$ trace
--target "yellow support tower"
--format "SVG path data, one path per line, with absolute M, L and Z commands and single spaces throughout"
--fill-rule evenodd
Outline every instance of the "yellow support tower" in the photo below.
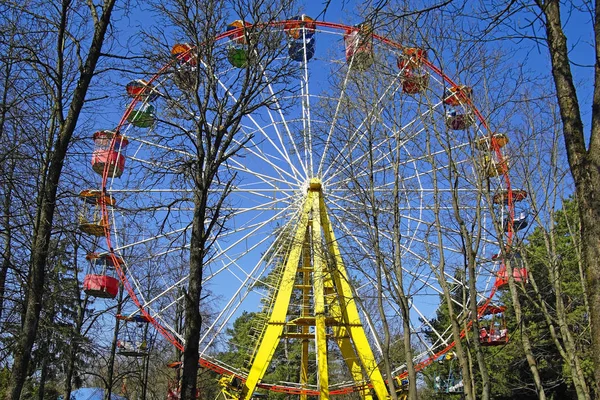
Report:
M 349 281 L 349 277 L 342 259 L 326 208 L 320 180 L 311 179 L 306 197 L 285 263 L 283 274 L 264 333 L 252 357 L 247 379 L 239 392 L 239 399 L 250 400 L 257 386 L 262 379 L 282 338 L 301 340 L 302 346 L 300 373 L 300 382 L 305 389 L 309 382 L 308 360 L 309 354 L 309 341 L 314 340 L 316 353 L 317 373 L 317 386 L 321 400 L 329 399 L 328 339 L 337 344 L 355 382 L 362 388 L 360 395 L 365 400 L 372 400 L 374 394 L 381 400 L 390 398 L 385 383 L 367 339 Z M 302 296 L 300 317 L 294 318 L 287 316 L 293 290 L 300 289 Z M 307 395 L 302 393 L 299 400 L 307 400 Z

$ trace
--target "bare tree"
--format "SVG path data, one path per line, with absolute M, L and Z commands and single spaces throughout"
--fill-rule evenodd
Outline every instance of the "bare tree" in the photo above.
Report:
M 597 111 L 600 106 L 600 21 L 598 4 L 589 5 L 589 16 L 594 24 L 595 40 L 594 47 L 595 53 L 594 82 L 590 139 L 587 143 L 579 104 L 571 69 L 567 39 L 563 30 L 561 19 L 561 7 L 558 1 L 536 1 L 536 3 L 543 15 L 547 43 L 552 64 L 552 70 L 563 127 L 563 135 L 567 151 L 568 160 L 575 184 L 581 219 L 581 236 L 590 308 L 592 332 L 597 332 L 600 328 L 600 227 L 597 222 L 600 217 L 600 115 Z M 592 334 L 592 344 L 595 369 L 596 399 L 600 394 L 600 335 Z
M 178 34 L 193 46 L 186 57 L 194 62 L 178 64 L 179 86 L 165 87 L 163 95 L 166 103 L 165 119 L 170 129 L 162 134 L 180 138 L 190 150 L 189 156 L 179 160 L 184 179 L 193 190 L 189 201 L 193 208 L 189 246 L 189 280 L 183 294 L 185 301 L 184 318 L 185 324 L 181 395 L 183 399 L 194 399 L 196 394 L 200 339 L 203 319 L 200 308 L 203 291 L 202 283 L 205 267 L 214 253 L 213 242 L 226 227 L 228 216 L 226 210 L 227 198 L 237 176 L 227 168 L 228 161 L 249 143 L 250 137 L 244 133 L 241 125 L 244 117 L 265 107 L 282 107 L 273 101 L 287 90 L 286 85 L 294 69 L 277 60 L 282 50 L 277 44 L 281 41 L 283 33 L 269 27 L 269 22 L 285 19 L 292 2 L 284 1 L 253 2 L 239 1 L 184 1 L 176 0 L 155 5 L 167 21 L 178 29 Z M 226 48 L 217 43 L 217 37 L 229 22 L 236 20 L 245 21 L 234 34 L 234 41 L 245 49 L 233 63 L 238 68 L 235 79 L 225 90 L 218 74 L 229 63 Z M 273 87 L 277 88 L 273 94 L 264 95 Z M 187 86 L 180 80 L 187 79 Z
M 35 222 L 33 228 L 31 240 L 31 254 L 27 282 L 27 300 L 24 312 L 24 320 L 15 351 L 9 391 L 6 398 L 18 400 L 25 381 L 31 352 L 36 336 L 41 308 L 47 258 L 53 223 L 57 191 L 66 154 L 81 111 L 85 103 L 86 95 L 100 56 L 115 1 L 107 0 L 99 5 L 90 2 L 87 8 L 89 18 L 93 23 L 93 37 L 89 47 L 79 47 L 73 51 L 73 46 L 81 46 L 80 38 L 69 30 L 74 27 L 70 21 L 80 7 L 72 2 L 66 0 L 49 9 L 44 2 L 11 3 L 7 5 L 18 19 L 18 24 L 32 28 L 37 24 L 38 37 L 31 41 L 31 46 L 20 49 L 18 61 L 29 65 L 39 81 L 47 84 L 49 103 L 52 110 L 47 133 L 48 146 L 45 164 L 39 175 L 43 177 L 36 196 Z M 70 86 L 73 75 L 77 81 L 77 85 Z M 74 65 L 70 64 L 69 59 L 79 61 Z M 55 53 L 47 53 L 46 49 L 54 49 Z M 75 20 L 74 25 L 83 22 Z
M 537 96 L 541 99 L 536 101 L 527 97 L 523 98 L 524 114 L 526 123 L 519 135 L 514 135 L 519 145 L 512 158 L 516 161 L 513 171 L 518 176 L 529 194 L 528 202 L 529 206 L 528 227 L 535 223 L 536 236 L 529 236 L 529 241 L 536 239 L 543 243 L 543 252 L 528 250 L 526 246 L 521 246 L 528 272 L 530 286 L 519 288 L 528 296 L 526 304 L 540 312 L 546 323 L 552 341 L 571 374 L 574 388 L 578 399 L 590 399 L 589 387 L 582 367 L 583 361 L 576 333 L 571 330 L 579 322 L 569 313 L 580 307 L 587 311 L 586 297 L 583 292 L 578 300 L 564 293 L 572 284 L 573 275 L 579 277 L 581 288 L 586 287 L 583 271 L 583 260 L 579 257 L 575 258 L 580 270 L 575 273 L 567 271 L 561 254 L 567 250 L 558 243 L 557 237 L 562 234 L 557 232 L 558 220 L 565 224 L 572 223 L 568 219 L 568 194 L 572 189 L 568 174 L 568 164 L 564 161 L 565 153 L 560 147 L 560 117 L 556 105 L 552 103 L 550 94 Z M 579 225 L 569 227 L 569 244 L 573 254 L 580 254 Z M 541 271 L 532 269 L 532 263 L 544 265 Z M 548 293 L 553 293 L 551 297 L 543 296 Z M 529 234 L 534 231 L 530 229 L 524 233 Z

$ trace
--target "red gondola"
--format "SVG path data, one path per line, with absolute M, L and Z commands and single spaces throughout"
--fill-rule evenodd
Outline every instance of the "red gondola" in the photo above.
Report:
M 118 293 L 119 282 L 116 278 L 104 275 L 89 274 L 85 276 L 83 284 L 83 291 L 88 295 L 93 297 L 114 299 Z
M 145 100 L 151 101 L 155 100 L 158 96 L 158 92 L 155 90 L 154 86 L 141 79 L 137 79 L 129 82 L 126 86 L 126 91 L 128 95 L 132 98 L 139 98 Z
M 508 258 L 512 271 L 513 280 L 517 283 L 528 283 L 528 272 L 523 260 L 519 253 L 513 253 Z M 498 270 L 496 278 L 495 285 L 499 290 L 506 289 L 508 286 L 509 278 L 505 261 L 496 256 L 491 259 L 499 260 L 500 264 Z
M 506 324 L 505 315 L 506 306 L 499 306 L 489 305 L 485 310 L 480 323 L 479 341 L 482 346 L 496 346 L 508 343 L 509 337 Z
M 473 115 L 469 112 L 462 112 L 456 108 L 452 108 L 446 112 L 446 126 L 453 130 L 464 130 L 471 126 L 475 122 Z
M 92 157 L 92 168 L 98 174 L 103 175 L 105 167 L 108 167 L 108 177 L 120 177 L 123 172 L 125 164 L 125 158 L 124 151 L 128 144 L 128 140 L 125 136 L 106 130 L 95 132 L 93 136 L 95 147 Z M 111 147 L 111 142 L 114 142 Z
M 449 107 L 446 112 L 446 123 L 447 127 L 453 130 L 463 130 L 472 125 L 475 121 L 474 116 L 470 109 L 471 105 L 472 89 L 464 85 L 460 85 L 447 88 L 444 93 L 443 103 Z
M 459 85 L 445 89 L 443 103 L 450 106 L 455 106 L 466 105 L 470 104 L 472 97 L 472 88 L 464 85 Z
M 112 274 L 114 274 L 114 262 L 112 257 L 108 254 L 99 255 L 95 253 L 89 253 L 85 258 L 90 261 L 91 267 L 90 273 L 85 276 L 83 284 L 83 291 L 90 296 L 101 298 L 115 298 L 118 293 L 119 287 L 119 280 L 115 277 L 110 275 L 112 269 Z

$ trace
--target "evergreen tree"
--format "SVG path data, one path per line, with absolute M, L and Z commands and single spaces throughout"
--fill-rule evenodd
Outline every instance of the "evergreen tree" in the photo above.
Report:
M 554 221 L 548 229 L 538 225 L 521 245 L 520 251 L 532 281 L 521 287 L 520 299 L 523 307 L 523 319 L 517 322 L 509 293 L 501 292 L 496 297 L 497 302 L 507 307 L 505 315 L 510 341 L 503 346 L 492 346 L 484 348 L 486 361 L 490 373 L 491 395 L 493 399 L 537 399 L 531 372 L 523 358 L 523 353 L 520 341 L 521 332 L 526 329 L 534 346 L 533 351 L 539 363 L 540 373 L 548 398 L 578 399 L 574 385 L 572 368 L 558 348 L 551 334 L 551 329 L 555 329 L 559 345 L 563 346 L 566 339 L 557 326 L 560 309 L 557 305 L 556 284 L 560 287 L 568 329 L 575 337 L 576 349 L 586 381 L 590 387 L 593 380 L 593 372 L 590 346 L 591 342 L 589 320 L 582 283 L 580 237 L 576 201 L 569 199 L 563 203 L 563 208 L 556 212 Z M 423 398 L 434 398 L 443 396 L 433 390 L 436 376 L 444 377 L 451 373 L 451 364 L 441 357 L 438 361 L 423 372 L 429 391 Z M 449 324 L 447 305 L 443 302 L 430 323 L 435 330 L 444 330 Z M 457 291 L 458 284 L 452 291 L 456 301 L 461 301 L 463 295 Z M 555 243 L 555 253 L 550 252 L 547 245 L 548 237 Z M 435 334 L 431 328 L 426 334 L 430 341 L 436 341 Z M 473 351 L 465 338 L 467 350 Z M 543 313 L 549 313 L 549 320 Z M 548 268 L 554 268 L 551 274 Z M 553 283 L 552 278 L 559 280 Z M 477 373 L 475 379 L 478 383 Z

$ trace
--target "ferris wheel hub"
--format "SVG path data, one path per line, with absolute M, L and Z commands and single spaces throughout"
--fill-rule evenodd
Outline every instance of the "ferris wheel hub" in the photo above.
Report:
M 318 178 L 311 178 L 309 182 L 309 186 L 308 190 L 314 192 L 320 192 L 322 189 L 322 183 L 320 179 Z

